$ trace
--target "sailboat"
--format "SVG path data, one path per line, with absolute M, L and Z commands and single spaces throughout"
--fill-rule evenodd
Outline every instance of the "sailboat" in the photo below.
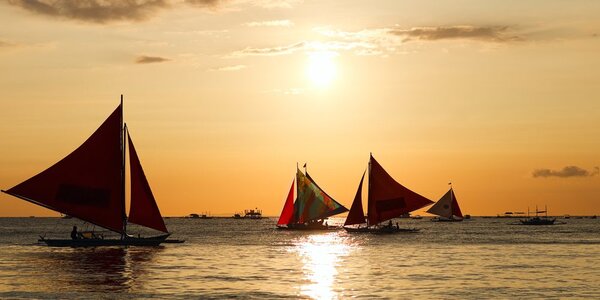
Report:
M 326 221 L 323 225 L 324 220 L 332 216 L 348 211 L 348 209 L 336 201 L 320 188 L 310 176 L 306 170 L 304 175 L 297 167 L 296 181 L 297 185 L 297 196 L 294 202 L 294 182 L 293 180 L 281 214 L 277 224 L 277 229 L 294 230 L 323 230 L 336 229 L 339 227 L 329 226 Z
M 444 222 L 458 222 L 463 221 L 464 218 L 461 211 L 457 201 L 452 186 L 448 192 L 443 195 L 434 205 L 427 210 L 428 213 L 433 214 L 439 216 L 431 221 Z
M 529 217 L 529 207 L 528 210 L 528 214 L 527 212 L 528 219 L 522 220 L 520 220 L 520 224 L 525 225 L 554 225 L 555 223 L 556 222 L 556 218 L 549 218 L 547 214 L 547 205 L 543 211 L 538 210 L 538 208 L 536 205 L 535 217 Z M 542 213 L 546 214 L 542 218 L 538 215 Z M 563 223 L 556 223 L 557 224 L 565 224 Z
M 405 187 L 393 179 L 374 158 L 371 153 L 370 157 L 368 171 L 368 215 L 365 217 L 362 204 L 362 189 L 365 173 L 362 176 L 353 202 L 350 211 L 344 224 L 344 228 L 349 232 L 393 233 L 400 232 L 412 232 L 419 231 L 415 229 L 401 228 L 397 225 L 393 227 L 391 219 L 399 217 L 405 214 L 429 205 L 434 202 Z M 359 224 L 357 228 L 350 226 Z M 386 221 L 390 222 L 387 224 L 381 224 Z M 365 223 L 367 226 L 360 226 Z
M 167 240 L 170 234 L 166 227 L 143 170 L 129 131 L 123 121 L 123 97 L 121 94 L 121 103 L 95 132 L 80 146 L 61 160 L 42 172 L 3 192 L 18 198 L 84 221 L 120 234 L 120 238 L 105 238 L 101 235 L 92 234 L 76 236 L 75 227 L 71 239 L 52 239 L 41 237 L 40 241 L 50 246 L 126 246 L 130 245 L 145 246 L 155 246 L 165 242 L 184 242 L 177 240 Z M 135 237 L 127 234 L 127 226 L 128 222 L 159 231 L 161 235 L 150 237 Z M 128 218 L 126 214 L 125 188 L 126 140 L 129 148 L 131 202 Z

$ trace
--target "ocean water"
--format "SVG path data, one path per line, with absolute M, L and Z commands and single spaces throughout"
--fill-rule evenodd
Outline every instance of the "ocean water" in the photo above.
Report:
M 459 223 L 435 223 L 428 220 L 399 219 L 400 226 L 421 228 L 420 233 L 387 235 L 349 234 L 343 230 L 326 232 L 289 232 L 274 230 L 276 219 L 269 218 L 258 220 L 168 218 L 166 222 L 174 237 L 187 240 L 185 244 L 168 244 L 159 247 L 51 248 L 37 244 L 38 235 L 45 234 L 49 237 L 68 237 L 72 225 L 82 226 L 76 219 L 43 218 L 0 218 L 0 299 L 35 298 L 125 299 L 129 298 L 272 299 L 290 298 L 295 299 L 415 299 L 550 298 L 585 298 L 600 299 L 600 219 L 563 219 L 567 224 L 551 226 L 512 226 L 518 219 L 479 218 Z M 334 218 L 329 223 L 343 222 Z

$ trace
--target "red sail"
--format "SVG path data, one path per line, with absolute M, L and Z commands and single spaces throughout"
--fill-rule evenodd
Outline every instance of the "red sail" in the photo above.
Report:
M 292 184 L 289 192 L 284 206 L 279 219 L 277 223 L 277 225 L 285 225 L 291 223 L 294 208 L 293 199 L 294 181 L 292 181 Z
M 121 179 L 122 163 L 121 136 L 122 107 L 120 104 L 103 124 L 78 148 L 67 156 L 49 168 L 33 177 L 10 189 L 5 192 L 19 198 L 109 229 L 119 233 L 123 233 L 124 210 L 123 187 Z
M 452 205 L 452 214 L 460 218 L 463 218 L 463 216 L 457 201 L 455 194 L 452 188 L 451 193 L 452 191 L 452 200 L 453 198 Z
M 358 224 L 362 224 L 366 222 L 362 205 L 362 187 L 365 173 L 363 173 L 357 192 L 346 220 L 343 226 Z
M 432 201 L 414 192 L 403 186 L 394 180 L 371 155 L 370 160 L 369 193 L 368 208 L 368 220 L 370 225 L 374 225 L 387 220 L 400 216 L 404 214 L 418 209 L 431 204 Z
M 128 134 L 128 142 L 130 155 L 131 185 L 131 203 L 128 221 L 133 223 L 144 226 L 167 233 L 169 233 L 165 225 L 154 197 L 141 165 L 141 164 L 129 133 Z

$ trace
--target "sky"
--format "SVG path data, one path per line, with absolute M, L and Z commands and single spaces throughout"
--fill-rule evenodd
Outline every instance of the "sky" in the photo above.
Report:
M 177 216 L 206 212 L 225 216 L 256 207 L 272 217 L 280 213 L 298 164 L 306 164 L 311 175 L 330 196 L 349 208 L 371 153 L 399 183 L 434 201 L 442 197 L 451 181 L 464 214 L 489 215 L 547 206 L 550 214 L 600 215 L 600 17 L 600 1 L 454 1 L 150 0 L 123 1 L 111 0 L 3 0 L 0 9 L 0 187 L 6 190 L 52 165 L 80 145 L 118 105 L 120 95 L 124 94 L 124 115 L 162 215 Z M 0 196 L 0 216 L 58 216 L 54 212 L 4 194 Z

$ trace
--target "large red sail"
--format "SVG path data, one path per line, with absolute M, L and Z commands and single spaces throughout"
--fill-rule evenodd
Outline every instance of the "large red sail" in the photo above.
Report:
M 285 203 L 279 219 L 277 223 L 277 225 L 286 225 L 290 223 L 291 223 L 293 215 L 294 206 L 293 199 L 294 181 L 292 181 L 291 187 L 289 192 Z
M 128 143 L 130 155 L 131 185 L 131 203 L 128 221 L 140 225 L 144 226 L 167 233 L 169 233 L 165 225 L 148 182 L 145 175 L 130 135 L 128 134 Z
M 122 165 L 121 135 L 122 113 L 122 108 L 120 104 L 116 109 L 96 131 L 79 147 L 67 156 L 46 170 L 8 190 L 7 193 L 22 199 L 103 227 L 123 234 L 124 211 L 123 186 L 121 177 Z
M 368 220 L 370 225 L 374 225 L 387 220 L 400 216 L 404 214 L 418 209 L 431 204 L 432 201 L 418 194 L 403 186 L 394 180 L 371 155 L 370 160 L 369 193 L 368 208 Z
M 364 173 L 363 173 L 358 189 L 344 225 L 345 226 L 347 225 L 362 224 L 366 222 L 364 213 L 362 205 L 362 187 L 364 179 Z

